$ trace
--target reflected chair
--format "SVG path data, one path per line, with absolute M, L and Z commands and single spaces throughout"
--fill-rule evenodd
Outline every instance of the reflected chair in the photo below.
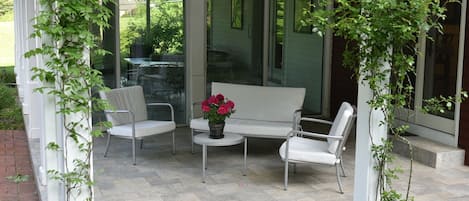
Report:
M 279 153 L 282 159 L 285 163 L 284 176 L 284 189 L 287 190 L 288 180 L 288 173 L 289 163 L 293 163 L 294 173 L 296 168 L 296 163 L 315 163 L 336 166 L 336 175 L 340 193 L 343 193 L 342 185 L 339 174 L 339 169 L 340 167 L 342 176 L 345 176 L 345 172 L 343 166 L 342 153 L 345 149 L 345 144 L 355 120 L 356 114 L 355 108 L 347 102 L 343 102 L 336 117 L 333 122 L 331 122 L 319 119 L 307 118 L 301 118 L 302 121 L 316 122 L 319 123 L 330 124 L 331 126 L 328 134 L 322 134 L 296 130 L 291 131 L 285 142 L 280 146 Z M 325 139 L 327 140 L 312 139 L 311 137 L 316 138 Z
M 117 88 L 106 92 L 102 91 L 99 92 L 101 98 L 108 101 L 112 108 L 112 110 L 106 110 L 105 112 L 107 120 L 112 123 L 112 127 L 107 130 L 108 136 L 104 155 L 106 158 L 110 143 L 111 136 L 130 139 L 132 140 L 132 150 L 133 164 L 136 164 L 135 148 L 136 144 L 135 140 L 141 140 L 140 146 L 142 149 L 143 142 L 143 138 L 149 136 L 170 133 L 172 134 L 172 152 L 175 153 L 175 129 L 176 125 L 174 119 L 174 110 L 171 104 L 167 103 L 150 103 L 146 104 L 144 97 L 142 86 L 130 86 L 132 87 Z M 147 106 L 164 106 L 169 107 L 171 114 L 170 120 L 166 121 L 160 121 L 148 120 Z

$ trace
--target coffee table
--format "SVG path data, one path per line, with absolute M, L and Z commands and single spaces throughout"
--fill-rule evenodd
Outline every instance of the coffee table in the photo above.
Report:
M 202 145 L 203 148 L 202 153 L 202 174 L 203 172 L 202 182 L 205 183 L 206 172 L 207 156 L 207 146 L 230 146 L 240 144 L 244 141 L 244 165 L 243 176 L 247 175 L 246 174 L 246 168 L 247 146 L 247 138 L 238 134 L 230 133 L 224 133 L 224 138 L 219 139 L 215 139 L 209 138 L 209 133 L 205 132 L 194 136 L 194 143 L 201 145 Z

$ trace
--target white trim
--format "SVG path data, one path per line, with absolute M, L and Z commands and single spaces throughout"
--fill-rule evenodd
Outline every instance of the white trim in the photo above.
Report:
M 118 88 L 122 87 L 121 84 L 120 77 L 121 77 L 120 54 L 120 14 L 119 16 L 120 10 L 120 2 L 116 3 L 115 2 L 114 11 L 116 28 L 115 35 L 115 48 L 114 53 L 115 51 L 115 58 L 114 56 L 115 61 L 114 61 L 116 66 L 115 67 L 115 87 Z
M 453 147 L 457 147 L 457 141 L 455 144 L 455 136 L 449 133 L 447 133 L 427 127 L 407 122 L 400 120 L 396 120 L 396 125 L 401 125 L 405 124 L 409 126 L 408 130 L 410 133 L 417 134 L 421 137 L 434 141 L 448 145 Z
M 269 48 L 271 39 L 270 36 L 270 1 L 266 0 L 264 0 L 264 11 L 263 32 L 263 81 L 263 85 L 268 85 L 269 69 L 270 50 Z
M 457 95 L 455 96 L 461 96 L 462 86 L 464 57 L 465 35 L 466 24 L 467 6 L 467 1 L 462 1 L 461 8 L 461 16 L 459 41 L 458 60 L 457 78 L 456 85 L 456 91 Z M 461 104 L 462 103 L 458 102 L 455 104 L 454 125 L 454 144 L 456 145 L 458 144 L 459 134 L 460 115 L 461 111 Z
M 330 117 L 330 107 L 331 85 L 331 72 L 332 66 L 333 44 L 333 36 L 332 29 L 331 31 L 330 29 L 326 31 L 323 41 L 323 72 L 322 83 L 323 81 L 321 102 L 322 110 L 322 116 L 326 117 Z M 332 10 L 333 8 L 333 4 L 332 0 L 330 0 L 330 4 L 328 6 L 327 10 Z
M 455 120 L 450 119 L 431 114 L 419 111 L 416 113 L 415 124 L 416 124 L 432 128 L 433 129 L 442 131 L 446 133 L 450 133 L 450 134 L 454 135 L 455 121 Z
M 193 108 L 187 110 L 186 114 L 192 113 L 190 117 L 198 116 L 202 114 L 199 108 L 201 107 L 193 107 L 193 103 L 202 102 L 206 94 L 206 75 L 207 57 L 206 52 L 207 47 L 206 36 L 207 32 L 206 31 L 207 2 L 205 1 L 185 1 L 184 8 L 184 15 L 185 23 L 184 21 L 185 31 L 185 47 L 187 75 L 188 84 L 186 87 L 187 98 L 188 102 L 186 104 L 188 108 Z

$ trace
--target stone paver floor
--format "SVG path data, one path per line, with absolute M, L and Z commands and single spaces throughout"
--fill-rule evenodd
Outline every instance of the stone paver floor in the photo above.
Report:
M 186 128 L 177 128 L 177 151 L 175 155 L 171 154 L 170 135 L 155 136 L 145 141 L 144 148 L 137 151 L 137 166 L 132 165 L 130 140 L 113 138 L 107 158 L 103 157 L 105 145 L 105 138 L 95 139 L 94 165 L 96 183 L 95 194 L 97 201 L 144 201 L 177 200 L 184 201 L 253 200 L 257 201 L 268 200 L 329 201 L 352 200 L 353 195 L 354 167 L 354 138 L 349 139 L 349 146 L 344 156 L 347 177 L 343 178 L 345 194 L 339 194 L 335 176 L 335 168 L 327 166 L 302 164 L 298 165 L 296 174 L 290 173 L 289 187 L 288 191 L 283 191 L 283 163 L 278 155 L 278 147 L 282 144 L 281 140 L 258 139 L 250 138 L 248 144 L 248 166 L 247 176 L 242 176 L 242 157 L 243 149 L 242 145 L 227 147 L 208 147 L 208 166 L 206 183 L 201 183 L 202 169 L 201 147 L 196 144 L 195 155 L 190 152 L 190 130 Z M 411 195 L 418 201 L 436 200 L 441 201 L 458 201 L 469 200 L 469 167 L 465 166 L 445 169 L 435 169 L 414 163 Z M 395 165 L 400 165 L 408 173 L 408 159 L 398 157 Z M 400 180 L 393 183 L 400 190 L 406 189 L 406 180 L 404 174 Z
M 26 133 L 24 131 L 4 130 L 0 130 L 0 201 L 34 201 L 39 200 L 38 193 L 32 169 L 31 160 Z M 27 181 L 16 183 L 6 177 L 9 177 L 19 175 L 29 175 Z

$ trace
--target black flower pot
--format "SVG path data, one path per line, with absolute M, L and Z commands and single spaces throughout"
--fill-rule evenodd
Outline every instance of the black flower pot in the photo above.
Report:
M 225 122 L 217 123 L 210 123 L 209 121 L 209 131 L 210 129 L 209 137 L 213 139 L 220 139 L 224 137 L 223 131 L 225 124 Z

